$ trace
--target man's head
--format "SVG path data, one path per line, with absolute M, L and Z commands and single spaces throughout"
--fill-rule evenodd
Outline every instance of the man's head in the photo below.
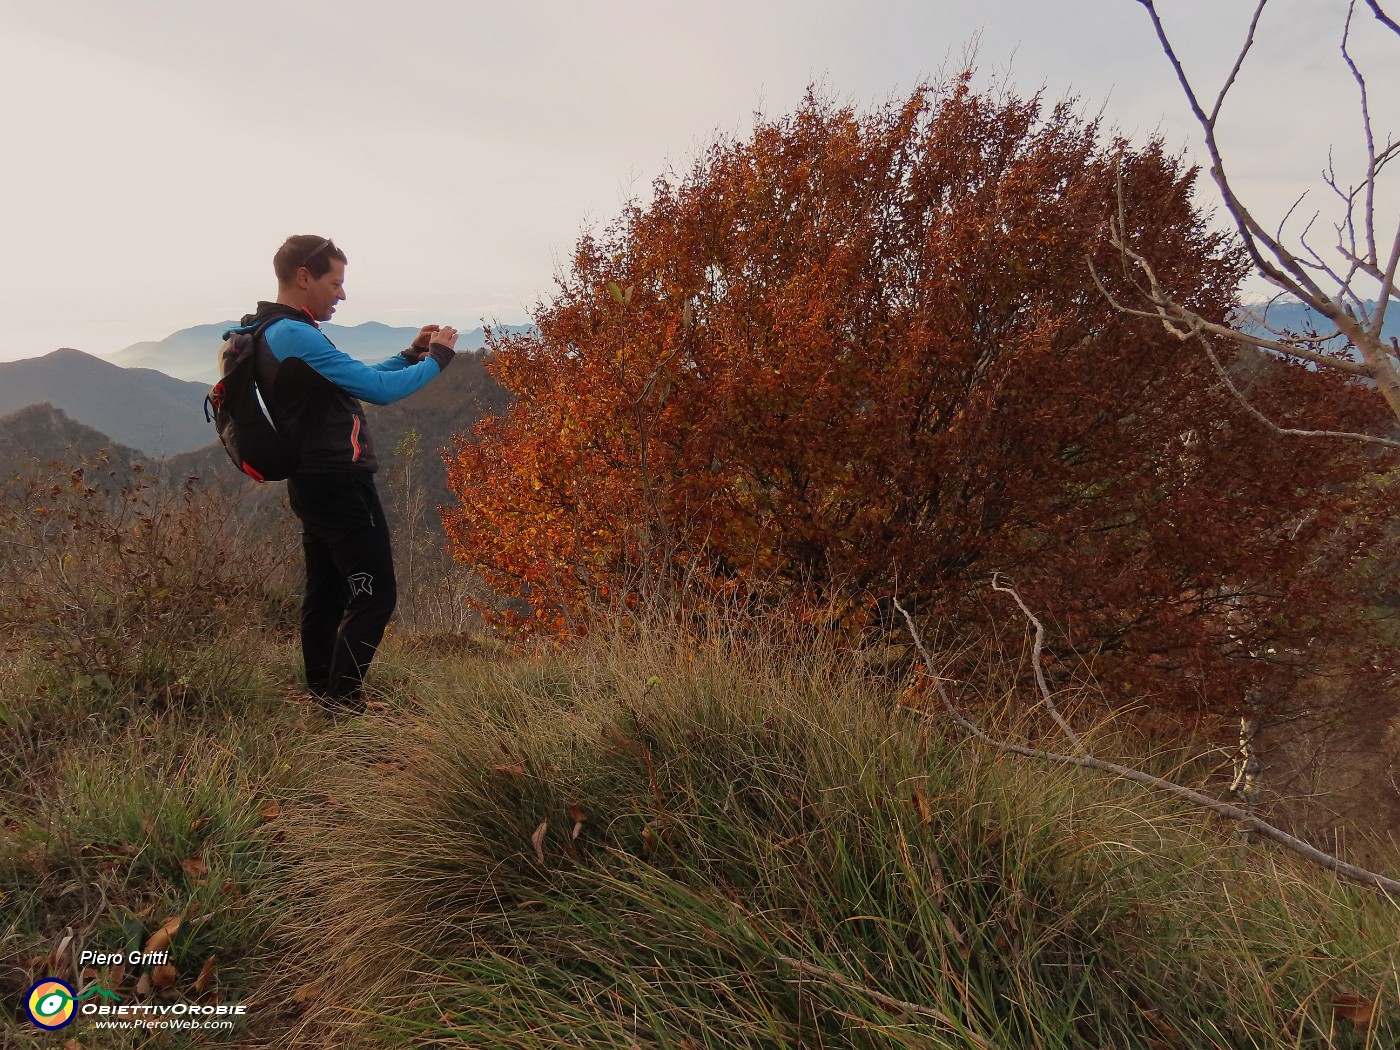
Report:
M 347 256 L 329 238 L 311 235 L 295 235 L 287 239 L 275 254 L 273 263 L 278 282 L 278 302 L 305 310 L 319 321 L 329 320 L 338 302 L 346 298 L 343 288 Z

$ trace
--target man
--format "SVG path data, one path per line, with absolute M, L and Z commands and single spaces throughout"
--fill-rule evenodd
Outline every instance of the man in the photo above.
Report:
M 367 366 L 337 349 L 319 329 L 344 299 L 345 255 L 329 238 L 303 235 L 289 237 L 273 257 L 278 286 L 277 302 L 259 302 L 257 311 L 242 318 L 243 329 L 264 326 L 257 350 L 258 387 L 275 427 L 300 452 L 300 465 L 288 480 L 289 500 L 302 525 L 306 577 L 301 624 L 302 651 L 308 690 L 329 709 L 363 713 L 362 681 L 397 601 L 390 537 L 373 478 L 378 465 L 360 400 L 385 405 L 409 396 L 441 373 L 454 358 L 457 333 L 451 326 L 424 325 L 409 348 L 383 362 Z

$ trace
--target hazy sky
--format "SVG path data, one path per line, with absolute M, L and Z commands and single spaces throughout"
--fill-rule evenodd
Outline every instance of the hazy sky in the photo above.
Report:
M 270 255 L 292 232 L 332 235 L 351 258 L 340 324 L 525 322 L 583 228 L 604 224 L 667 167 L 682 170 L 715 135 L 745 135 L 757 110 L 773 117 L 792 108 L 810 82 L 862 108 L 908 92 L 922 79 L 956 68 L 975 39 L 982 78 L 1008 78 L 1021 92 L 1077 93 L 1085 107 L 1138 138 L 1159 129 L 1172 147 L 1197 153 L 1200 141 L 1142 8 L 1132 0 L 711 0 L 705 4 L 323 0 L 0 0 L 0 157 L 0 360 L 34 356 L 64 345 L 99 353 L 242 313 L 275 292 Z M 1337 54 L 1345 0 L 1272 0 L 1255 53 L 1227 110 L 1223 133 L 1239 185 L 1276 222 L 1301 190 L 1315 186 L 1332 144 L 1345 171 L 1357 164 L 1356 90 Z M 1158 0 L 1192 72 L 1214 87 L 1227 69 L 1254 4 L 1248 0 Z M 1400 44 L 1375 31 L 1364 11 L 1356 51 L 1371 78 L 1378 125 L 1389 129 L 1400 94 Z

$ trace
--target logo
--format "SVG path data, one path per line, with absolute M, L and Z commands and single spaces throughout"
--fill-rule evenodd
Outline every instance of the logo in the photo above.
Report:
M 39 1028 L 50 1031 L 61 1029 L 71 1023 L 75 1015 L 75 995 L 71 987 L 63 981 L 50 978 L 38 982 L 32 986 L 26 999 L 25 1005 L 30 1021 Z
M 371 574 L 361 572 L 348 577 L 348 582 L 350 586 L 350 599 L 354 598 L 361 593 L 369 595 L 373 594 L 372 587 L 373 579 Z

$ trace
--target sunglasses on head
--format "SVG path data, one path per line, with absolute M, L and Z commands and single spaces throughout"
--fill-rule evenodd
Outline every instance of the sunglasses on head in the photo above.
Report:
M 332 244 L 331 238 L 318 238 L 318 243 L 307 253 L 301 263 L 299 263 L 299 268 L 307 268 L 313 259 Z

